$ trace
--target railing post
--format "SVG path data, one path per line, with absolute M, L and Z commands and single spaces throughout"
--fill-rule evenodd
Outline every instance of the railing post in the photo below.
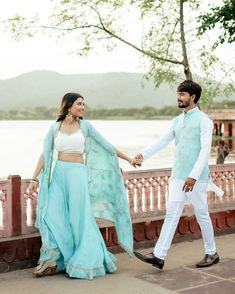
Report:
M 17 175 L 13 175 L 8 177 L 8 180 L 10 180 L 12 188 L 12 196 L 11 194 L 12 202 L 11 213 L 12 223 L 11 236 L 14 236 L 21 235 L 22 231 L 21 226 L 21 177 Z
M 158 183 L 153 180 L 152 183 L 152 211 L 158 211 L 159 200 L 158 199 Z

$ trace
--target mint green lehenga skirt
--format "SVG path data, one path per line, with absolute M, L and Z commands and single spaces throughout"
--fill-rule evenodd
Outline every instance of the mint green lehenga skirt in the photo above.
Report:
M 94 277 L 101 276 L 116 271 L 115 258 L 112 254 L 108 252 L 101 234 L 93 216 L 89 197 L 88 186 L 87 170 L 85 165 L 78 163 L 63 162 L 58 160 L 53 171 L 52 179 L 49 190 L 48 208 L 45 216 L 45 220 L 49 230 L 49 244 L 42 246 L 39 263 L 52 262 L 56 261 L 58 270 L 65 270 L 70 277 L 85 279 L 93 279 Z

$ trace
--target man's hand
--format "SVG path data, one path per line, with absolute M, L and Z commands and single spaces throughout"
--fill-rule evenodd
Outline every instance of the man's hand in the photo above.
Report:
M 133 167 L 137 168 L 135 167 L 140 167 L 141 165 L 141 163 L 137 160 L 136 159 L 135 157 L 131 159 L 130 163 Z
M 143 158 L 141 154 L 137 154 L 133 159 L 132 157 L 130 164 L 136 168 L 136 167 L 140 167 L 142 164 Z
M 137 154 L 135 157 L 135 161 L 139 164 L 141 165 L 143 161 L 143 156 L 141 154 Z
M 196 180 L 192 178 L 188 177 L 185 182 L 182 190 L 186 192 L 191 192 L 193 189 L 196 182 Z
M 131 165 L 136 168 L 137 167 L 141 166 L 142 165 L 138 163 L 135 158 L 133 158 L 129 160 L 130 165 Z

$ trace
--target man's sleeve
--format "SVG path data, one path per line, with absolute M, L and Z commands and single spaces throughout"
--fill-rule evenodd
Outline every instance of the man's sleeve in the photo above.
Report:
M 140 152 L 141 156 L 142 155 L 144 160 L 148 159 L 156 153 L 163 149 L 165 147 L 174 139 L 174 135 L 173 122 L 172 122 L 171 126 L 167 133 L 162 136 L 157 140 L 152 143 L 152 144 Z
M 195 163 L 193 168 L 188 177 L 198 180 L 202 172 L 206 165 L 208 165 L 208 161 L 210 153 L 212 140 L 213 124 L 213 122 L 207 117 L 206 117 L 201 120 L 200 127 L 200 137 L 201 149 L 197 160 Z

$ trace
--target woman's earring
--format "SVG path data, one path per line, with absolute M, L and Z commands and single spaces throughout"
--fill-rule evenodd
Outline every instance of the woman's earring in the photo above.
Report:
M 65 118 L 66 122 L 70 124 L 73 122 L 73 115 L 72 117 L 71 113 L 69 109 L 68 112 Z

